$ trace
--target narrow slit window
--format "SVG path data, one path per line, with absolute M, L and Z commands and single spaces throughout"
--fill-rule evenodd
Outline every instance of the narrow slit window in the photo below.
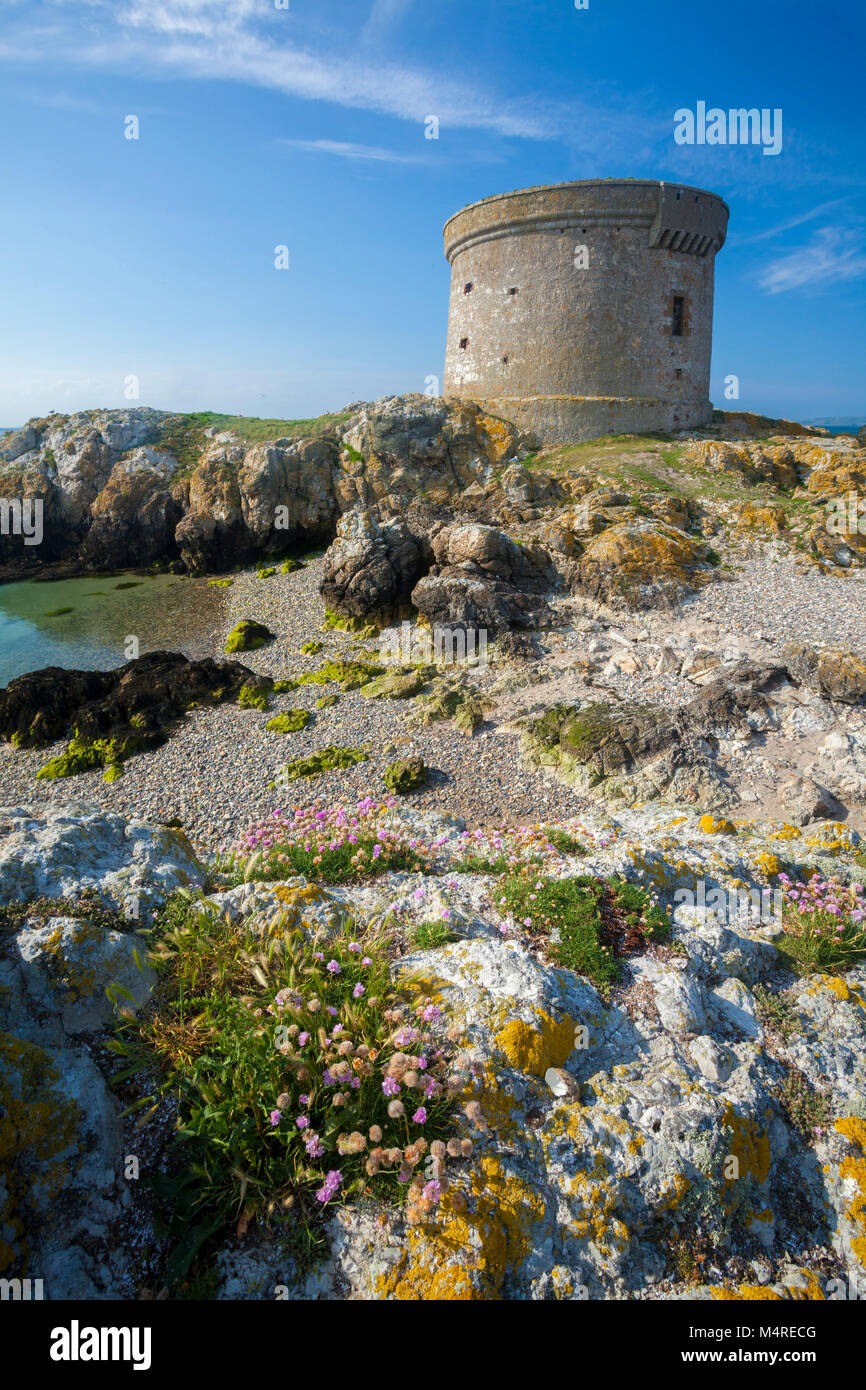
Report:
M 515 286 L 508 289 L 508 295 L 512 297 L 518 295 L 518 290 Z
M 460 349 L 464 350 L 468 348 L 469 342 L 469 338 L 465 337 L 460 339 L 460 344 L 459 342 Z
M 464 286 L 464 294 L 467 294 L 473 291 L 473 282 L 467 282 Z
M 671 331 L 672 336 L 682 337 L 684 332 L 684 322 L 685 298 L 682 296 L 673 296 L 672 324 Z

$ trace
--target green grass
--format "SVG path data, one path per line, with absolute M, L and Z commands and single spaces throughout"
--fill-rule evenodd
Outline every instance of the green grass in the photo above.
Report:
M 547 938 L 555 931 L 559 939 L 550 943 L 551 952 L 561 965 L 587 977 L 602 990 L 609 989 L 621 976 L 621 956 L 652 941 L 663 941 L 670 932 L 667 916 L 639 886 L 617 878 L 605 880 L 588 875 L 565 879 L 538 878 L 532 867 L 504 876 L 497 886 L 495 898 L 530 934 Z
M 444 920 L 429 919 L 418 923 L 411 930 L 411 943 L 414 948 L 419 950 L 434 949 L 442 946 L 455 939 L 455 935 Z
M 297 439 L 307 438 L 319 439 L 333 433 L 351 417 L 346 413 L 337 413 L 304 419 L 283 419 L 236 416 L 206 411 L 173 416 L 161 423 L 148 442 L 155 447 L 171 454 L 178 460 L 181 475 L 191 473 L 197 465 L 204 450 L 211 441 L 205 437 L 205 430 L 214 425 L 220 430 L 235 433 L 242 443 L 251 445 L 273 441 L 280 438 Z

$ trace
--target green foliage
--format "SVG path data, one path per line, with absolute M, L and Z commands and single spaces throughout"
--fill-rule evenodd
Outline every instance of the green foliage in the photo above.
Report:
M 816 1090 L 802 1071 L 792 1066 L 787 1068 L 784 1076 L 774 1092 L 791 1125 L 795 1128 L 804 1140 L 809 1141 L 815 1138 L 815 1130 L 827 1126 L 832 1116 L 832 1107 L 828 1098 Z
M 340 697 L 335 693 L 331 693 L 323 696 L 316 701 L 316 708 L 323 709 L 331 707 L 338 703 Z
M 380 630 L 376 623 L 355 616 L 343 616 L 330 609 L 326 609 L 323 630 L 337 630 L 349 632 L 354 635 L 360 640 L 368 640 L 376 637 Z
M 360 660 L 346 661 L 338 658 L 325 662 L 319 671 L 304 679 L 308 681 L 333 681 L 339 684 L 344 691 L 358 689 L 385 672 L 384 667 Z
M 272 577 L 276 572 L 276 567 L 270 566 L 258 570 L 257 575 L 258 579 L 264 579 Z
M 315 640 L 310 640 L 301 645 L 300 651 L 304 654 L 311 655 L 316 654 L 322 650 L 324 645 L 321 641 Z
M 275 694 L 280 694 L 290 692 L 297 688 L 299 681 L 292 679 L 283 679 L 275 682 L 273 688 Z
M 428 1022 L 437 1014 L 428 1001 L 399 996 L 390 979 L 388 957 L 381 940 L 361 935 L 351 923 L 333 937 L 307 934 L 290 909 L 272 921 L 265 937 L 235 925 L 202 903 L 184 903 L 179 896 L 161 918 L 151 958 L 162 974 L 155 1004 L 144 1016 L 122 1020 L 113 1050 L 127 1061 L 127 1073 L 144 1069 L 159 1082 L 144 1104 L 168 1095 L 180 1109 L 178 1137 L 190 1162 L 183 1174 L 154 1186 L 172 1201 L 174 1233 L 180 1240 L 170 1277 L 180 1277 L 204 1242 L 230 1220 L 242 1232 L 253 1218 L 265 1225 L 302 1224 L 312 1245 L 318 1238 L 317 1224 L 329 1201 L 351 1202 L 369 1194 L 399 1203 L 410 1184 L 416 1202 L 423 1187 L 420 1165 L 431 1141 L 447 1134 L 450 1103 L 444 1083 L 447 1061 L 431 1048 L 427 1068 L 412 1065 L 424 1050 Z
M 301 731 L 308 725 L 311 716 L 308 711 L 298 708 L 294 708 L 288 712 L 277 715 L 265 725 L 268 730 L 280 733 L 292 733 Z
M 772 992 L 763 982 L 758 982 L 753 987 L 757 1016 L 762 1028 L 766 1031 L 775 1033 L 784 1044 L 803 1027 L 794 1008 L 782 995 Z
M 226 578 L 218 578 L 207 581 L 209 587 L 215 587 L 226 588 L 232 586 L 234 581 L 232 577 Z
M 662 940 L 670 932 L 667 916 L 639 886 L 618 878 L 605 880 L 589 875 L 561 879 L 538 876 L 531 865 L 519 871 L 505 875 L 497 886 L 496 898 L 531 934 L 559 938 L 551 941 L 551 951 L 563 966 L 588 977 L 600 988 L 608 988 L 619 979 L 621 971 L 620 957 L 652 940 Z
M 119 764 L 134 753 L 141 744 L 133 737 L 89 740 L 82 737 L 77 727 L 63 754 L 49 760 L 36 774 L 38 779 L 54 780 L 105 767 L 111 775 L 106 774 L 105 781 L 115 781 L 122 773 Z
M 411 943 L 414 949 L 423 950 L 438 948 L 455 939 L 455 935 L 446 922 L 440 919 L 427 919 L 414 925 L 411 930 Z

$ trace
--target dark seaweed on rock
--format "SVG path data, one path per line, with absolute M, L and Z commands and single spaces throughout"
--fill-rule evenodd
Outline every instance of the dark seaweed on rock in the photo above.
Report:
M 161 744 L 173 725 L 191 705 L 235 699 L 243 685 L 270 689 L 271 679 L 259 676 L 237 661 L 190 660 L 181 653 L 150 652 L 112 671 L 82 671 L 51 667 L 17 677 L 0 694 L 0 737 L 19 746 L 37 748 L 55 741 L 77 729 L 82 738 L 89 740 L 111 736 L 134 736 L 138 746 Z

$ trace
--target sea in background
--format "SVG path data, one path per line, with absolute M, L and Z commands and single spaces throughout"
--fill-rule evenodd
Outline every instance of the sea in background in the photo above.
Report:
M 192 659 L 208 655 L 221 631 L 226 600 L 224 589 L 209 586 L 206 580 L 186 579 L 174 575 L 144 576 L 133 572 L 108 576 L 90 576 L 52 581 L 29 580 L 0 584 L 0 689 L 19 675 L 48 666 L 106 670 L 125 664 L 127 637 L 137 636 L 140 656 L 152 650 L 180 651 Z

